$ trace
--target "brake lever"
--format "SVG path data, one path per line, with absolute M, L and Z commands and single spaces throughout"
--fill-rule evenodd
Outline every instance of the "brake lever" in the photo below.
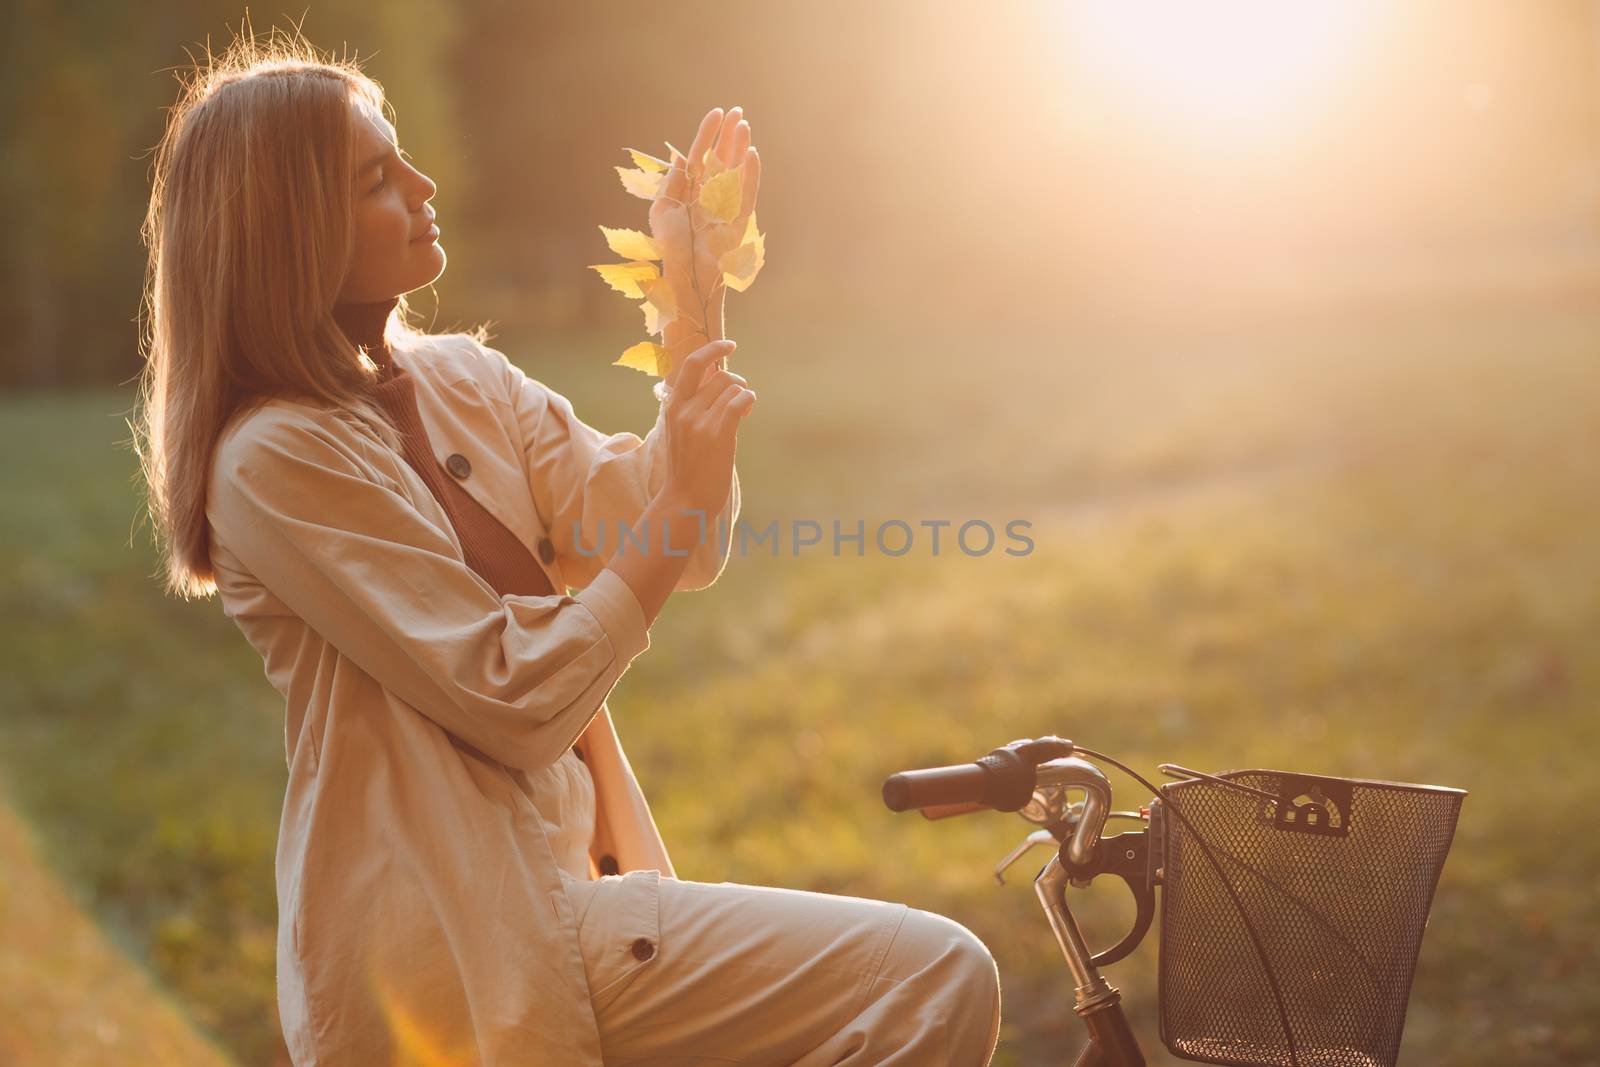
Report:
M 919 809 L 924 818 L 931 821 L 975 813 L 982 811 L 995 811 L 991 806 L 980 802 L 960 802 L 949 804 L 929 805 Z
M 1004 872 L 1022 858 L 1029 850 L 1038 845 L 1059 846 L 1057 838 L 1049 829 L 1041 829 L 1031 833 L 996 865 L 994 872 L 998 885 L 1005 885 Z

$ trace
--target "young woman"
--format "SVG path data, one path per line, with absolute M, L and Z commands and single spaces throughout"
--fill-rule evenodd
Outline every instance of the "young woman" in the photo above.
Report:
M 735 435 L 756 400 L 745 379 L 719 366 L 733 345 L 682 332 L 658 418 L 646 436 L 593 430 L 554 392 L 472 334 L 427 335 L 406 325 L 404 296 L 440 275 L 447 262 L 431 205 L 436 186 L 399 149 L 380 88 L 351 63 L 327 61 L 300 40 L 241 41 L 187 84 L 160 146 L 149 214 L 144 376 L 137 442 L 171 593 L 219 596 L 285 699 L 288 779 L 277 853 L 279 1014 L 298 1067 L 408 1062 L 491 1065 L 636 1063 L 987 1064 L 999 1029 L 999 988 L 992 956 L 964 926 L 903 904 L 765 887 L 678 880 L 613 725 L 605 699 L 633 659 L 649 647 L 649 629 L 670 592 L 706 588 L 719 576 L 740 505 Z M 747 210 L 754 205 L 760 160 L 738 109 L 710 111 L 691 144 L 689 167 L 709 148 L 746 171 Z M 679 160 L 651 214 L 673 210 L 692 178 Z M 644 533 L 651 550 L 595 551 L 623 525 Z M 695 270 L 688 243 L 667 238 L 665 270 Z

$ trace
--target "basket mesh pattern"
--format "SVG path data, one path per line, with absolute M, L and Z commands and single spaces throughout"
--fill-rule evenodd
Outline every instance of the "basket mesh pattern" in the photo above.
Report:
M 1159 980 L 1162 1040 L 1174 1054 L 1189 1060 L 1251 1067 L 1394 1067 L 1413 973 L 1433 893 L 1454 833 L 1464 792 L 1451 789 L 1249 770 L 1219 776 L 1290 800 L 1285 803 L 1202 778 L 1169 784 L 1160 789 L 1168 806 Z M 1210 860 L 1195 841 L 1198 831 L 1216 858 Z M 1190 820 L 1193 830 L 1171 812 L 1176 807 Z M 1254 939 L 1241 918 L 1241 909 L 1255 929 Z M 1299 817 L 1298 826 L 1284 826 L 1287 817 Z

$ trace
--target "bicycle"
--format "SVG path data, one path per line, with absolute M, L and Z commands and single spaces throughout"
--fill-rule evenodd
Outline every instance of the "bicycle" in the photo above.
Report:
M 1075 1008 L 1089 1035 L 1076 1067 L 1145 1067 L 1144 1053 L 1122 1009 L 1121 994 L 1099 971 L 1132 953 L 1156 918 L 1155 888 L 1162 888 L 1158 983 L 1161 1040 L 1178 1058 L 1243 1067 L 1394 1067 L 1422 933 L 1466 792 L 1461 789 L 1256 769 L 1209 774 L 1165 762 L 1159 769 L 1174 781 L 1157 788 L 1120 761 L 1057 736 L 1015 740 L 970 763 L 899 772 L 883 782 L 883 801 L 893 811 L 919 810 L 931 820 L 990 810 L 1011 811 L 1040 826 L 996 865 L 997 881 L 1035 845 L 1057 848 L 1034 880 L 1036 894 L 1076 984 Z M 1133 893 L 1137 909 L 1130 932 L 1108 950 L 1091 952 L 1066 901 L 1067 887 L 1085 888 L 1101 875 L 1118 876 Z M 1156 795 L 1136 811 L 1113 811 L 1110 781 L 1092 759 L 1116 768 Z M 1107 837 L 1101 832 L 1110 818 L 1138 821 L 1140 829 Z

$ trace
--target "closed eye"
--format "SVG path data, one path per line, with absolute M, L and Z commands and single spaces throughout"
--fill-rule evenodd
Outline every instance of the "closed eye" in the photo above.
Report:
M 399 146 L 391 145 L 391 154 L 410 162 L 413 158 L 409 152 Z M 380 168 L 378 182 L 367 190 L 369 194 L 378 192 L 386 186 L 386 176 Z M 374 163 L 381 161 L 382 157 L 378 158 Z

